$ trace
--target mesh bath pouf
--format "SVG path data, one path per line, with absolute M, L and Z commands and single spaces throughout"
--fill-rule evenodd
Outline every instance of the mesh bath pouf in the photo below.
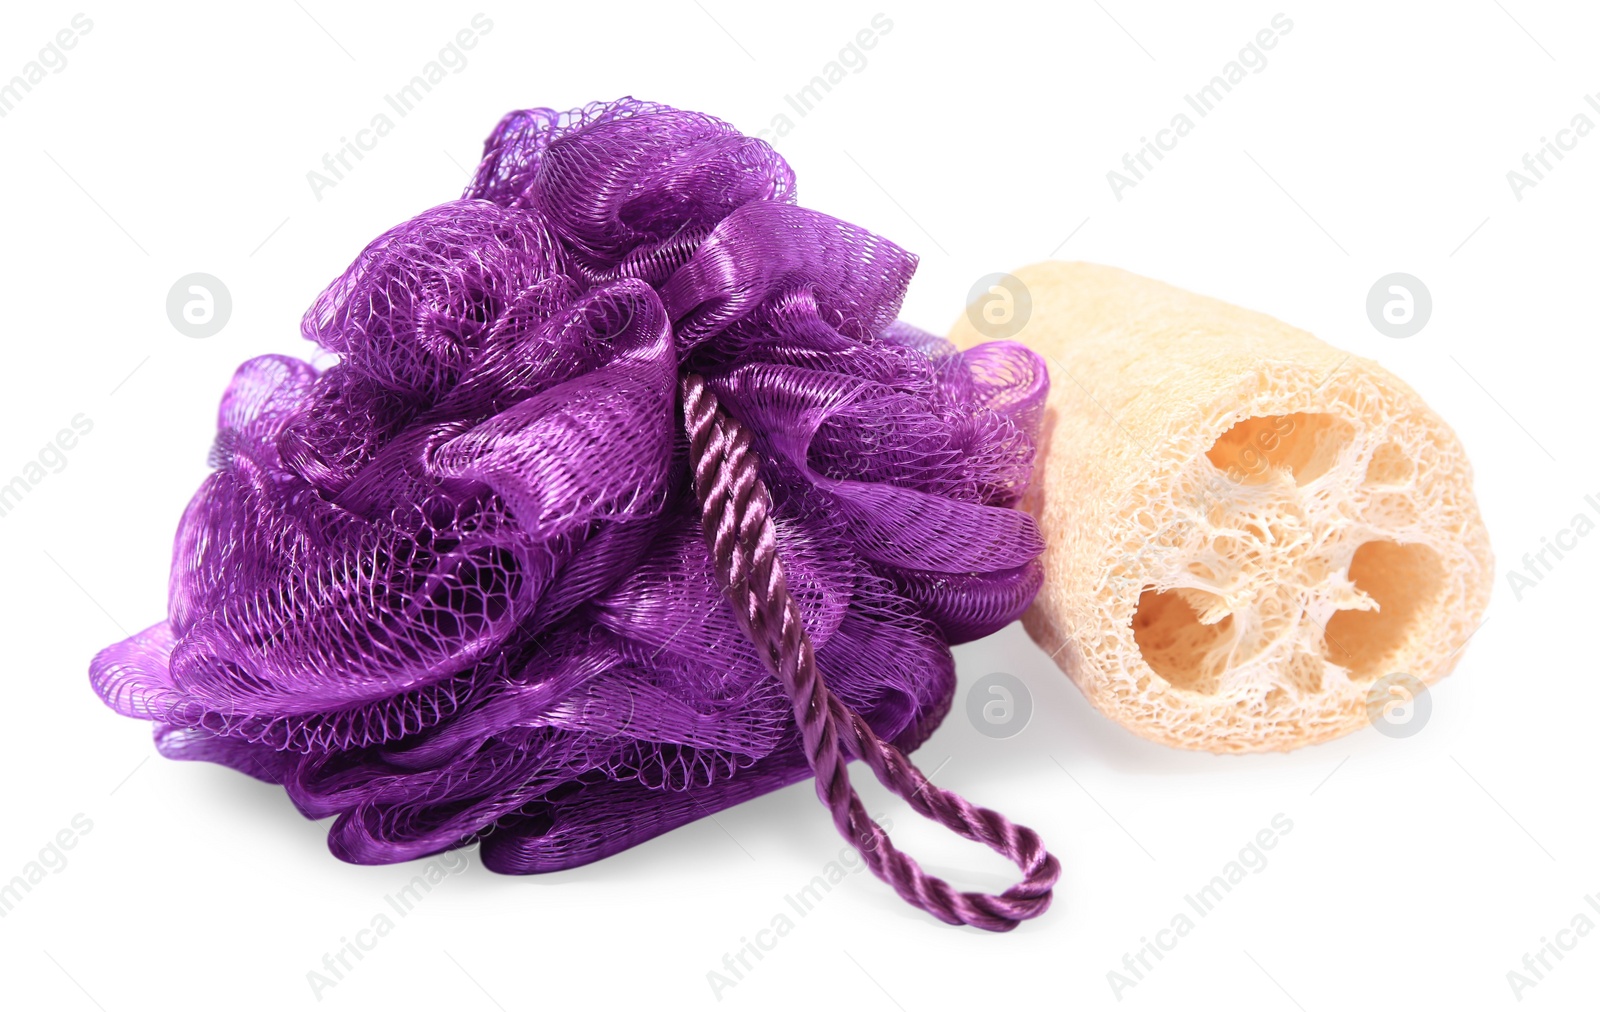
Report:
M 1033 520 L 1015 507 L 1028 482 L 1048 378 L 1039 358 L 1015 343 L 963 351 L 894 320 L 916 258 L 866 230 L 795 205 L 792 172 L 770 147 L 711 117 L 626 99 L 565 114 L 540 109 L 509 114 L 494 131 L 465 197 L 426 211 L 375 240 L 306 312 L 303 334 L 339 359 L 325 370 L 279 355 L 245 362 L 222 399 L 210 473 L 180 520 L 166 620 L 99 654 L 92 685 L 117 712 L 154 721 L 162 755 L 217 762 L 283 786 L 307 817 L 335 816 L 329 844 L 339 858 L 368 864 L 406 860 L 475 842 L 487 867 L 512 874 L 563 869 L 602 858 L 699 817 L 811 775 L 838 828 L 906 899 L 945 921 L 1003 930 L 1046 909 L 1059 868 L 1033 832 L 931 785 L 906 758 L 948 712 L 955 679 L 948 644 L 986 635 L 1018 617 L 1039 587 L 1042 541 Z M 918 812 L 1013 859 L 1024 878 L 1000 896 L 958 892 L 894 849 L 850 787 L 845 760 L 859 759 Z

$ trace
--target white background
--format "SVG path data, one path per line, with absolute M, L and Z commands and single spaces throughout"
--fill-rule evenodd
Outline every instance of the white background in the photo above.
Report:
M 76 413 L 94 429 L 0 524 L 5 657 L 0 881 L 20 872 L 80 812 L 93 823 L 68 858 L 0 921 L 0 1006 L 23 1009 L 495 1007 L 816 1008 L 1509 1008 L 1519 1004 L 1505 975 L 1570 921 L 1600 889 L 1594 783 L 1600 686 L 1592 644 L 1600 537 L 1588 537 L 1519 602 L 1504 575 L 1600 496 L 1594 441 L 1597 132 L 1517 200 L 1505 174 L 1581 111 L 1600 81 L 1593 5 L 1540 2 L 1141 5 L 1124 0 L 982 5 L 736 4 L 730 0 L 553 6 L 269 1 L 261 4 L 7 5 L 0 34 L 0 81 L 19 71 L 80 10 L 94 22 L 67 60 L 0 120 L 4 356 L 0 482 L 19 472 Z M 942 332 L 981 276 L 1052 256 L 1110 263 L 1276 315 L 1398 372 L 1453 424 L 1469 451 L 1500 571 L 1487 619 L 1418 736 L 1394 741 L 1370 730 L 1293 754 L 1221 759 L 1148 744 L 1101 718 L 1017 627 L 957 651 L 962 689 L 992 670 L 1015 673 L 1033 692 L 1033 722 L 1009 741 L 980 736 L 958 707 L 916 758 L 939 782 L 1039 829 L 1066 867 L 1053 910 L 1007 936 L 938 925 L 866 874 L 852 875 L 719 1000 L 706 978 L 844 846 L 806 782 L 596 864 L 547 877 L 501 878 L 472 863 L 436 889 L 335 987 L 315 998 L 306 973 L 368 923 L 413 869 L 342 865 L 278 790 L 222 768 L 154 759 L 147 725 L 110 714 L 86 685 L 93 652 L 163 616 L 171 530 L 204 469 L 217 397 L 238 361 L 270 350 L 306 355 L 297 320 L 316 293 L 379 231 L 459 193 L 484 137 L 506 110 L 632 95 L 703 110 L 757 132 L 880 11 L 893 23 L 866 58 L 776 145 L 798 171 L 801 202 L 868 227 L 923 255 L 903 316 Z M 1115 199 L 1105 175 L 1282 11 L 1293 31 L 1142 183 Z M 482 10 L 494 23 L 467 60 L 321 201 L 305 177 Z M 1118 1002 L 1106 976 L 1280 812 L 1294 827 L 1255 873 Z M 903 805 L 867 789 L 904 847 L 966 887 L 1003 888 L 1012 869 L 985 851 L 919 825 Z M 1432 290 L 1433 318 L 1414 338 L 1383 338 L 1365 317 L 1367 288 L 1391 271 L 1414 273 Z M 235 302 L 227 328 L 205 341 L 179 335 L 163 309 L 168 287 L 193 270 L 221 277 Z M 1521 996 L 1525 1008 L 1568 1009 L 1600 989 L 1600 930 Z

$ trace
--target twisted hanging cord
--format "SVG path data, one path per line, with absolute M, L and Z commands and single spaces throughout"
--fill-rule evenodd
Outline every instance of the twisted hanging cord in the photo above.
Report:
M 769 512 L 769 498 L 750 447 L 750 431 L 722 410 L 702 377 L 687 373 L 680 384 L 696 493 L 702 507 L 702 525 L 717 573 L 742 624 L 793 703 L 807 761 L 814 772 L 819 797 L 831 810 L 836 827 L 861 853 L 867 865 L 907 901 L 946 922 L 1005 932 L 1047 910 L 1061 868 L 1034 831 L 932 784 L 896 747 L 880 739 L 862 718 L 843 704 L 823 683 L 797 604 L 788 592 Z M 883 829 L 870 818 L 849 780 L 845 753 L 866 763 L 885 787 L 906 800 L 916 812 L 1011 859 L 1024 873 L 1023 881 L 999 895 L 958 891 L 945 881 L 924 872 L 915 860 L 896 849 Z

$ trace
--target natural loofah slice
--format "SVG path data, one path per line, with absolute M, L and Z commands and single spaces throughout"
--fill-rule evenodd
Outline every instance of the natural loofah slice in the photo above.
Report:
M 1039 519 L 1047 542 L 1044 587 L 1024 617 L 1025 626 L 1101 711 L 1141 735 L 1167 744 L 1216 752 L 1285 750 L 1333 738 L 1363 726 L 1374 680 L 1402 672 L 1430 685 L 1449 673 L 1487 605 L 1493 573 L 1488 538 L 1472 495 L 1470 464 L 1450 428 L 1406 384 L 1375 363 L 1345 353 L 1277 320 L 1113 268 L 1088 264 L 1042 263 L 1015 272 L 1031 300 L 1031 315 L 1013 338 L 1045 356 L 1051 372 L 1044 453 L 1025 504 Z M 969 311 L 951 331 L 954 343 L 968 347 L 985 339 Z

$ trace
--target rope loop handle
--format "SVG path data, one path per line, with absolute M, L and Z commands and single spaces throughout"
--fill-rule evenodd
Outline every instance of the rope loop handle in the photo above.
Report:
M 723 411 L 703 377 L 690 373 L 681 378 L 680 387 L 695 490 L 715 572 L 747 634 L 791 700 L 820 800 L 830 809 L 837 829 L 861 854 L 868 867 L 910 903 L 948 923 L 1005 932 L 1048 909 L 1061 867 L 1034 831 L 932 784 L 899 749 L 879 738 L 866 721 L 837 698 L 824 684 L 797 604 L 788 591 L 770 513 L 770 501 L 746 427 Z M 846 758 L 863 760 L 887 789 L 907 801 L 914 811 L 967 839 L 980 842 L 1014 862 L 1023 873 L 1022 881 L 998 895 L 955 890 L 947 881 L 925 873 L 915 860 L 895 848 L 887 833 L 870 818 L 850 781 Z

